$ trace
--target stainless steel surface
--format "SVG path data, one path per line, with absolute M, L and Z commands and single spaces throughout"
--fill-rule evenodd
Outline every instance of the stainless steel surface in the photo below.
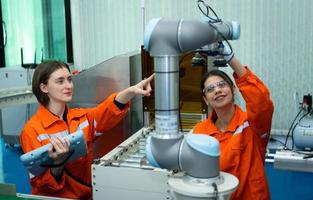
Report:
M 140 96 L 135 96 L 131 101 L 130 119 L 131 123 L 131 133 L 133 133 L 142 128 L 144 122 L 143 117 L 143 104 L 142 97 Z M 141 54 L 138 52 L 133 52 L 129 57 L 130 80 L 130 85 L 134 85 L 141 81 L 144 78 L 148 78 L 146 77 L 142 77 L 142 73 Z
M 118 92 L 128 87 L 137 83 L 142 80 L 141 69 L 141 55 L 137 52 L 132 52 L 132 53 L 120 55 L 107 60 L 79 73 L 78 75 L 73 77 L 74 84 L 75 86 L 73 99 L 70 105 L 73 107 L 94 107 L 114 92 Z M 129 131 L 128 135 L 137 131 L 143 126 L 143 120 L 142 97 L 134 97 L 131 103 L 131 109 L 129 113 L 129 117 L 124 119 L 124 130 Z
M 130 86 L 131 82 L 130 77 L 130 71 L 132 67 L 140 67 L 140 63 L 138 63 L 138 66 L 130 66 L 130 60 L 132 56 L 141 56 L 138 54 L 126 54 L 117 56 L 98 64 L 86 70 L 82 71 L 76 76 L 73 77 L 74 84 L 75 86 L 74 91 L 74 95 L 71 104 L 76 107 L 90 107 L 95 106 L 101 102 L 110 95 L 115 92 L 117 92 Z
M 179 56 L 164 56 L 162 57 L 154 57 L 155 63 L 155 69 L 156 73 L 155 80 L 155 92 L 157 95 L 155 100 L 156 104 L 155 109 L 160 110 L 164 110 L 161 114 L 166 113 L 165 110 L 179 109 L 179 96 L 178 98 L 179 91 Z M 170 114 L 171 112 L 167 113 Z
M 79 73 L 78 75 L 73 77 L 74 84 L 75 86 L 73 99 L 70 104 L 71 107 L 94 107 L 108 97 L 113 93 L 118 92 L 128 87 L 137 83 L 142 80 L 141 67 L 141 55 L 137 52 L 130 53 L 117 56 L 105 61 Z M 105 133 L 104 136 L 95 141 L 94 146 L 95 157 L 101 157 L 107 152 L 106 148 L 111 149 L 116 145 L 115 141 L 122 140 L 127 138 L 143 126 L 143 118 L 142 97 L 138 97 L 132 98 L 130 111 L 128 112 L 126 117 L 113 129 Z M 109 147 L 103 147 L 104 144 Z M 110 137 L 108 140 L 105 136 Z M 114 139 L 114 146 L 113 144 Z
M 146 140 L 148 136 L 150 133 L 149 128 L 147 129 L 141 129 L 110 152 L 104 156 L 98 162 L 99 165 L 107 166 L 105 165 L 120 166 L 121 164 L 126 165 L 131 163 L 134 164 L 138 164 L 136 165 L 131 165 L 132 167 L 136 166 L 139 168 L 143 167 L 144 168 L 148 168 L 153 169 L 149 164 L 146 159 L 145 156 L 145 150 Z

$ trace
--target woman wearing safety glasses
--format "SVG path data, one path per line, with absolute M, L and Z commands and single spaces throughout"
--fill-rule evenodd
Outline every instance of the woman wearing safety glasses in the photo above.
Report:
M 219 141 L 221 150 L 220 159 L 220 169 L 236 176 L 239 180 L 239 188 L 232 194 L 231 199 L 249 200 L 258 199 L 270 199 L 269 189 L 264 168 L 265 154 L 271 128 L 271 124 L 274 107 L 270 97 L 269 91 L 262 81 L 247 67 L 242 65 L 238 59 L 232 55 L 229 55 L 229 64 L 234 72 L 234 80 L 246 103 L 246 111 L 243 111 L 239 106 L 234 103 L 234 96 L 237 90 L 234 84 L 227 74 L 219 70 L 213 70 L 206 73 L 203 77 L 201 83 L 201 87 L 203 98 L 206 104 L 212 108 L 212 111 L 207 119 L 194 127 L 193 133 L 197 134 L 206 134 L 215 138 Z

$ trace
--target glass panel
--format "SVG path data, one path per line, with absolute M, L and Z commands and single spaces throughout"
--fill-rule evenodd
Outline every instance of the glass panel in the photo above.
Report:
M 66 34 L 65 19 L 65 15 L 64 0 L 42 0 L 43 12 L 42 11 L 43 16 L 44 26 L 44 46 L 45 46 L 44 50 L 46 58 L 52 59 L 56 59 L 61 60 L 67 62 L 66 43 Z
M 65 24 L 65 17 L 64 0 L 58 0 L 1 0 L 3 20 L 6 24 L 7 36 L 7 43 L 5 49 L 5 58 L 7 67 L 13 66 L 21 64 L 21 54 L 23 54 L 23 63 L 40 63 L 42 58 L 45 59 L 57 59 L 67 62 Z M 23 53 L 22 53 L 21 49 L 23 49 Z

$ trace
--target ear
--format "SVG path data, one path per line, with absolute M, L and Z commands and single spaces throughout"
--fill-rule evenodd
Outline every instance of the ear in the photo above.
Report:
M 40 90 L 44 93 L 48 93 L 47 86 L 45 84 L 41 83 L 40 86 Z

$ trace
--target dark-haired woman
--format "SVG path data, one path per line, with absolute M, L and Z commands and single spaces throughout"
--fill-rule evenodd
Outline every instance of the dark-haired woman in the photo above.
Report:
M 193 130 L 193 133 L 205 134 L 215 137 L 220 143 L 221 152 L 220 159 L 220 169 L 236 176 L 239 180 L 239 188 L 232 194 L 231 199 L 246 200 L 265 200 L 270 199 L 270 195 L 264 167 L 266 148 L 269 138 L 274 107 L 270 97 L 269 91 L 260 79 L 247 67 L 242 65 L 236 57 L 232 57 L 229 63 L 234 72 L 234 79 L 238 88 L 244 99 L 246 104 L 246 111 L 243 111 L 239 106 L 234 103 L 234 96 L 237 91 L 236 87 L 228 75 L 220 70 L 213 70 L 204 74 L 201 84 L 201 88 L 203 99 L 212 109 L 208 119 L 196 125 Z

